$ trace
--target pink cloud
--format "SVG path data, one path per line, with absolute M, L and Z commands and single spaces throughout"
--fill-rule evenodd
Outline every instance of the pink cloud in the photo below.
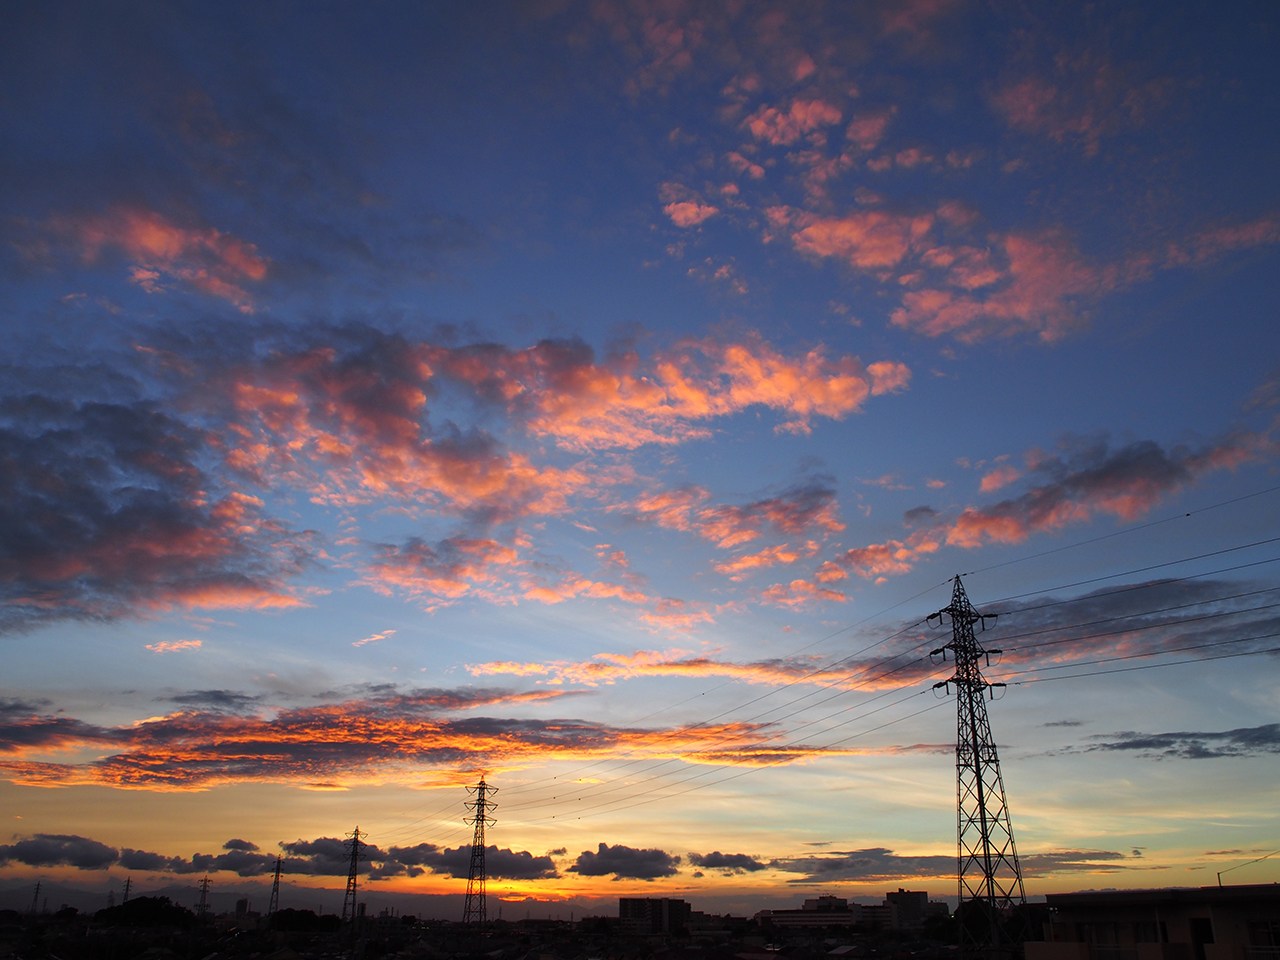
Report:
M 1010 82 L 995 92 L 991 102 L 1012 127 L 1056 141 L 1078 143 L 1087 156 L 1095 156 L 1105 135 L 1145 123 L 1155 108 L 1167 103 L 1173 86 L 1167 79 L 1156 77 L 1142 79 L 1115 68 L 1093 51 L 1074 56 L 1060 52 L 1051 58 L 1052 75 L 1031 74 Z
M 203 642 L 197 639 L 187 639 L 174 641 L 162 641 L 145 645 L 146 649 L 155 653 L 162 654 L 202 648 Z
M 1002 240 L 1002 264 L 988 261 L 985 254 L 965 248 L 952 252 L 947 285 L 906 292 L 902 305 L 892 313 L 892 324 L 930 336 L 951 335 L 967 343 L 990 337 L 1032 332 L 1045 342 L 1056 342 L 1083 325 L 1082 307 L 1119 286 L 1121 275 L 1116 265 L 1095 267 L 1085 263 L 1063 237 L 1055 233 L 1035 236 L 1009 235 Z M 930 251 L 936 262 L 943 251 Z
M 675 225 L 684 228 L 697 226 L 719 213 L 718 207 L 692 201 L 681 201 L 667 204 L 663 207 L 664 212 Z
M 375 633 L 356 641 L 351 642 L 353 647 L 360 647 L 379 642 L 393 636 L 397 631 L 394 629 L 390 629 Z
M 873 150 L 880 144 L 895 111 L 891 109 L 882 111 L 855 116 L 846 127 L 845 134 L 847 140 L 861 151 L 866 152 Z
M 1238 250 L 1280 243 L 1280 216 L 1270 214 L 1245 223 L 1228 224 L 1210 228 L 1192 236 L 1182 243 L 1170 244 L 1164 262 L 1170 266 L 1201 265 Z
M 749 159 L 740 152 L 732 150 L 726 157 L 731 169 L 740 174 L 744 174 L 751 179 L 756 180 L 764 179 L 765 169 L 761 164 Z
M 743 121 L 743 126 L 747 128 L 755 138 L 776 146 L 790 145 L 802 137 L 823 127 L 837 124 L 842 120 L 840 108 L 819 98 L 805 100 L 797 99 L 785 109 L 763 106 Z
M 980 492 L 985 493 L 993 492 L 1009 485 L 1021 477 L 1021 472 L 1014 466 L 1006 464 L 994 469 L 982 477 L 980 484 Z

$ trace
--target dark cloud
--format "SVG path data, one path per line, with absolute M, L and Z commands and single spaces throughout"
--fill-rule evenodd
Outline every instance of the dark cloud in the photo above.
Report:
M 1212 732 L 1173 732 L 1149 734 L 1134 732 L 1120 732 L 1107 736 L 1099 735 L 1080 748 L 1086 752 L 1134 752 L 1151 758 L 1194 759 L 1242 758 L 1280 754 L 1280 724 L 1267 724 L 1256 727 Z
M 708 854 L 688 853 L 687 858 L 689 863 L 694 866 L 712 870 L 722 871 L 726 874 L 740 874 L 767 869 L 768 865 L 747 854 L 731 854 L 715 851 Z
M 1164 498 L 1207 472 L 1234 466 L 1259 456 L 1267 444 L 1259 435 L 1230 435 L 1197 450 L 1182 445 L 1167 449 L 1150 440 L 1135 441 L 1113 450 L 1107 438 L 1065 437 L 1054 455 L 1041 456 L 1031 465 L 1028 475 L 1040 481 L 1021 494 L 989 506 L 968 508 L 959 516 L 946 535 L 950 543 L 971 548 L 986 542 L 1018 542 L 1033 534 L 1054 531 L 1091 513 L 1104 513 L 1130 521 L 1142 516 Z
M 923 505 L 911 509 L 904 512 L 904 523 L 908 526 L 924 526 L 931 525 L 939 515 L 937 510 L 928 506 Z
M 1138 665 L 1164 653 L 1184 659 L 1273 651 L 1280 622 L 1276 604 L 1280 594 L 1274 586 L 1206 579 L 1162 579 L 1123 584 L 1073 596 L 1043 596 L 982 607 L 982 612 L 998 614 L 981 638 L 984 645 L 1003 651 L 990 674 L 990 679 L 1017 682 L 1034 676 L 1057 677 L 1094 665 L 1123 666 L 1126 659 Z M 1056 726 L 1081 725 L 1081 720 L 1061 720 Z
M 196 854 L 186 861 L 172 859 L 167 869 L 173 872 L 185 874 L 194 873 L 209 873 L 221 871 L 232 872 L 244 877 L 260 876 L 273 872 L 276 861 L 275 856 L 239 849 L 229 849 L 225 852 L 217 854 Z
M 183 875 L 228 872 L 245 878 L 273 874 L 278 856 L 262 852 L 254 842 L 233 838 L 226 841 L 220 853 L 196 853 L 185 859 L 126 847 L 119 850 L 88 838 L 65 835 L 39 834 L 8 845 L 0 845 L 0 863 L 18 863 L 30 866 L 70 866 L 85 870 L 98 870 L 118 866 L 124 869 Z M 412 847 L 393 847 L 384 852 L 378 846 L 362 841 L 357 871 L 375 880 L 395 876 L 418 876 L 430 871 L 447 877 L 468 877 L 472 850 L 469 844 L 447 849 L 426 842 Z M 351 860 L 350 839 L 324 837 L 280 843 L 280 867 L 283 874 L 313 876 L 348 876 Z M 486 873 L 492 879 L 517 880 L 553 879 L 559 875 L 552 857 L 492 846 L 486 848 Z
M 286 855 L 282 868 L 285 872 L 324 876 L 345 876 L 350 873 L 351 849 L 350 840 L 330 837 L 305 841 L 300 839 L 279 844 Z M 360 862 L 360 869 L 367 870 L 369 862 L 380 862 L 386 859 L 386 855 L 374 845 L 362 843 Z
M 387 854 L 387 861 L 402 864 L 413 875 L 412 868 L 426 868 L 435 873 L 455 877 L 468 877 L 471 861 L 471 846 L 466 845 L 444 850 L 428 842 L 411 847 L 391 847 Z M 535 856 L 529 852 L 489 846 L 485 850 L 485 865 L 487 876 L 496 879 L 545 879 L 559 876 L 551 856 Z
M 167 698 L 170 702 L 202 710 L 215 711 L 223 711 L 231 713 L 244 713 L 255 707 L 263 699 L 259 696 L 246 694 L 228 690 L 201 690 L 177 695 Z
M 211 497 L 218 485 L 197 465 L 209 456 L 209 436 L 148 402 L 63 402 L 36 395 L 0 397 L 0 487 L 6 491 L 0 511 L 0 631 L 14 631 L 61 619 L 109 619 L 172 606 L 279 606 L 293 602 L 285 592 L 285 580 L 303 570 L 309 554 L 303 540 L 262 515 L 256 501 L 231 491 Z
M 175 859 L 152 852 L 123 848 L 120 852 L 118 863 L 120 867 L 128 870 L 145 871 L 170 871 Z
M 107 869 L 117 862 L 120 853 L 114 848 L 90 839 L 74 835 L 37 834 L 31 838 L 7 845 L 0 845 L 0 862 L 15 862 L 31 866 L 70 866 L 88 870 Z
M 659 849 L 638 849 L 620 845 L 610 846 L 601 841 L 596 852 L 583 851 L 567 870 L 585 876 L 604 876 L 612 874 L 615 879 L 637 879 L 650 880 L 675 875 L 682 859 Z
M 1037 877 L 1074 872 L 1107 873 L 1125 869 L 1125 860 L 1141 857 L 1140 852 L 1136 851 L 1129 855 L 1115 851 L 1054 851 L 1020 856 L 1019 861 L 1024 876 Z
M 80 743 L 108 743 L 119 741 L 118 733 L 68 717 L 50 715 L 46 712 L 49 705 L 45 702 L 34 702 L 7 698 L 0 700 L 0 754 L 17 752 L 34 748 L 53 748 Z
M 816 883 L 839 881 L 895 881 L 910 877 L 942 878 L 954 875 L 956 864 L 954 856 L 930 856 L 902 857 L 885 848 L 866 848 L 852 851 L 833 851 L 822 856 L 785 858 L 772 861 L 769 866 L 786 872 L 804 875 L 789 883 Z

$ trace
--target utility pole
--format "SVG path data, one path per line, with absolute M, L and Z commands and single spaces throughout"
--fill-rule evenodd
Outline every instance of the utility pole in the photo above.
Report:
M 358 825 L 350 836 L 350 856 L 349 871 L 341 919 L 344 923 L 350 920 L 354 927 L 357 916 L 357 884 L 358 868 L 362 843 Z
M 273 882 L 267 911 L 269 917 L 279 910 L 279 892 L 282 864 L 282 855 L 278 854 L 274 871 Z
M 485 827 L 496 824 L 496 820 L 488 816 L 488 811 L 497 807 L 487 799 L 488 793 L 497 793 L 497 788 L 489 786 L 482 777 L 476 786 L 467 788 L 469 792 L 474 792 L 476 800 L 466 802 L 466 806 L 474 812 L 473 816 L 463 821 L 474 825 L 474 830 L 463 922 L 483 925 L 487 922 L 486 903 Z
M 949 618 L 954 633 L 951 642 L 933 652 L 933 656 L 946 662 L 949 653 L 956 666 L 952 677 L 933 686 L 948 691 L 954 684 L 957 698 L 957 738 L 956 745 L 958 844 L 958 908 L 961 954 L 965 960 L 1006 957 L 1015 947 L 1004 926 L 1013 910 L 1026 902 L 998 758 L 986 708 L 986 699 L 1005 684 L 985 681 L 980 670 L 983 663 L 990 667 L 990 655 L 1000 650 L 985 650 L 976 639 L 973 627 L 995 617 L 981 614 L 970 604 L 959 575 L 955 576 L 951 605 L 929 616 L 929 621 Z

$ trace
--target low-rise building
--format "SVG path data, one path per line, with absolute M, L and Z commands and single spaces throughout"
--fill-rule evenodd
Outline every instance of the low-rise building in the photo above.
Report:
M 1049 917 L 1042 942 L 1026 942 L 1026 960 L 1280 960 L 1280 884 L 1193 888 L 1088 892 L 1046 895 Z

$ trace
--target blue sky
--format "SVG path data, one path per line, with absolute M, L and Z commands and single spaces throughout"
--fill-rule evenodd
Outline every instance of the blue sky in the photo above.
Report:
M 1204 883 L 1277 847 L 1276 549 L 1277 247 L 1275 11 L 1266 3 L 1013 11 L 953 0 L 893 4 L 601 3 L 155 6 L 15 9 L 0 58 L 5 366 L 0 413 L 0 624 L 8 650 L 0 763 L 10 824 L 0 854 L 15 877 L 161 885 L 198 874 L 252 887 L 284 855 L 295 883 L 342 890 L 341 840 L 358 824 L 371 838 L 367 891 L 454 895 L 466 887 L 465 787 L 483 777 L 499 788 L 490 891 L 527 910 L 605 909 L 617 895 L 672 895 L 738 913 L 823 892 L 872 898 L 891 888 L 954 892 L 954 702 L 933 696 L 945 669 L 924 655 L 947 638 L 922 620 L 948 603 L 957 572 L 978 608 L 999 612 L 989 679 L 1010 684 L 991 708 L 1028 892 Z M 1275 880 L 1267 860 L 1228 876 Z

